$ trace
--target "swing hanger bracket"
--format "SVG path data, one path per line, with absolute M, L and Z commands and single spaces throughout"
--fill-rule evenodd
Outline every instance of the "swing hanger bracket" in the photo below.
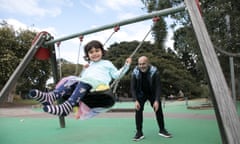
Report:
M 80 42 L 84 41 L 83 40 L 84 36 L 82 35 L 79 36 Z
M 160 17 L 159 16 L 155 16 L 154 18 L 153 16 L 153 22 L 156 23 L 160 20 Z
M 118 32 L 118 31 L 120 28 L 120 26 L 116 25 L 114 28 L 114 32 Z

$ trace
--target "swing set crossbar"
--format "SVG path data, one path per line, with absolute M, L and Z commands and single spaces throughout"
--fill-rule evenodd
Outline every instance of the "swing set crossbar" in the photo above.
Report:
M 132 18 L 125 20 L 110 24 L 95 28 L 81 32 L 64 37 L 60 38 L 56 38 L 56 39 L 45 42 L 45 45 L 53 44 L 57 42 L 64 41 L 84 35 L 84 36 L 90 34 L 102 31 L 108 29 L 114 28 L 116 26 L 121 26 L 128 25 L 134 23 L 141 22 L 139 21 L 144 21 L 150 19 L 151 19 L 156 16 L 162 16 L 167 15 L 171 13 L 175 13 L 186 10 L 184 5 L 181 6 L 173 7 L 174 8 L 169 8 L 157 11 L 147 14 Z

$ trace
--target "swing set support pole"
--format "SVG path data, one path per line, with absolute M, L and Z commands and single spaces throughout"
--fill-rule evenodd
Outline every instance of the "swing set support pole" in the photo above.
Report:
M 51 65 L 53 76 L 54 82 L 55 84 L 55 86 L 60 79 L 61 75 L 58 71 L 57 66 L 56 52 L 55 49 L 54 44 L 52 44 L 48 47 L 51 49 L 51 54 L 50 52 L 51 58 L 50 56 Z M 59 116 L 59 120 L 60 126 L 61 128 L 65 128 L 65 120 L 64 116 Z M 57 100 L 58 104 L 64 103 L 63 102 L 64 100 L 61 98 L 62 99 L 58 99 L 58 102 Z
M 197 39 L 199 44 L 201 54 L 208 77 L 211 93 L 212 91 L 212 98 L 214 106 L 215 114 L 217 119 L 220 132 L 223 144 L 240 144 L 240 122 L 235 105 L 229 91 L 227 84 L 215 51 L 209 35 L 208 34 L 207 29 L 197 4 L 198 0 L 184 0 L 188 10 L 189 15 L 191 19 L 193 28 Z
M 184 5 L 182 6 L 175 7 L 173 8 L 169 8 L 157 11 L 143 15 L 142 15 L 138 17 L 132 18 L 125 20 L 110 24 L 106 25 L 96 28 L 88 30 L 78 33 L 70 35 L 65 37 L 59 38 L 49 41 L 46 42 L 45 45 L 54 44 L 54 43 L 64 41 L 81 36 L 82 35 L 87 35 L 93 33 L 99 32 L 107 29 L 114 28 L 116 26 L 121 26 L 130 24 L 135 23 L 149 19 L 150 19 L 156 16 L 160 16 L 167 15 L 171 13 L 174 13 L 186 10 Z

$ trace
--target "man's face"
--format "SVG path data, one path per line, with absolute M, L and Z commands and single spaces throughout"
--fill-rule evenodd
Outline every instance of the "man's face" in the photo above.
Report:
M 141 72 L 146 72 L 148 69 L 149 63 L 148 65 L 148 60 L 144 58 L 140 58 L 138 61 L 138 68 L 139 68 Z

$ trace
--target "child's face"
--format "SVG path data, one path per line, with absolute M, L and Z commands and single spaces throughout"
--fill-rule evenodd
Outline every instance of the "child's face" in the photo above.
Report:
M 95 62 L 101 60 L 102 58 L 102 54 L 103 56 L 102 50 L 99 48 L 92 47 L 88 52 L 88 57 L 89 55 L 90 60 Z

